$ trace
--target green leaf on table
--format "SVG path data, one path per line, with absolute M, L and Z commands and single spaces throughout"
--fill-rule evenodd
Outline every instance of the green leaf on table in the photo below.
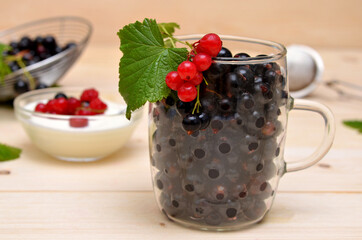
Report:
M 169 23 L 159 23 L 158 26 L 160 31 L 163 38 L 166 38 L 170 36 L 168 35 L 172 35 L 175 31 L 177 29 L 175 28 L 180 29 L 180 27 L 177 23 L 171 22 Z
M 5 56 L 4 58 L 3 52 L 8 50 L 12 48 L 11 47 L 7 45 L 0 43 L 0 84 L 3 84 L 5 76 L 11 73 L 11 69 L 10 68 L 5 61 Z
M 349 120 L 350 121 L 343 121 L 343 124 L 347 126 L 358 130 L 360 134 L 361 132 L 362 134 L 362 121 L 354 120 L 353 121 Z
M 156 102 L 168 96 L 171 90 L 167 86 L 165 82 L 165 78 L 168 72 L 176 70 L 179 64 L 187 59 L 188 52 L 186 48 L 167 48 L 164 44 L 163 37 L 155 20 L 149 19 L 145 19 L 142 23 L 138 21 L 132 24 L 127 25 L 117 33 L 121 42 L 120 50 L 124 53 L 119 65 L 119 92 L 123 97 L 127 104 L 127 110 L 126 117 L 130 120 L 131 112 L 143 106 L 147 101 L 152 102 Z
M 4 161 L 13 160 L 20 157 L 21 149 L 13 147 L 3 144 L 0 143 L 0 161 Z

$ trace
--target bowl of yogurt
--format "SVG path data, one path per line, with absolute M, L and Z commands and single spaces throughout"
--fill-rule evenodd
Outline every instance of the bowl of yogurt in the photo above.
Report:
M 131 120 L 126 119 L 126 105 L 117 92 L 111 89 L 103 89 L 99 90 L 99 98 L 107 105 L 107 109 L 102 114 L 92 115 L 73 115 L 46 113 L 35 111 L 36 106 L 40 103 L 45 104 L 59 93 L 63 93 L 69 97 L 79 97 L 85 88 L 63 87 L 58 87 L 31 91 L 17 97 L 14 102 L 15 115 L 22 125 L 25 131 L 34 145 L 42 151 L 56 158 L 67 161 L 85 162 L 94 161 L 105 157 L 119 150 L 128 141 L 140 120 L 142 115 L 141 109 L 133 115 Z

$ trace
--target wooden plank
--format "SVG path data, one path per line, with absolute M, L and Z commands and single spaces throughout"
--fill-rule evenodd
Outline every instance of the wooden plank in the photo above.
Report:
M 362 194 L 296 194 L 278 193 L 272 210 L 263 222 L 248 229 L 233 232 L 221 233 L 205 232 L 187 229 L 168 221 L 159 211 L 154 200 L 153 192 L 108 192 L 93 193 L 89 192 L 77 193 L 62 192 L 56 193 L 33 192 L 29 193 L 16 193 L 2 192 L 0 196 L 0 239 L 4 240 L 17 239 L 21 240 L 30 239 L 44 240 L 71 239 L 97 240 L 114 239 L 251 239 L 362 239 L 362 221 L 361 208 Z
M 362 47 L 362 35 L 360 29 L 362 24 L 361 11 L 361 2 L 357 0 L 334 1 L 322 0 L 289 1 L 281 0 L 275 0 L 271 2 L 262 0 L 255 0 L 247 4 L 242 1 L 227 1 L 221 5 L 219 1 L 208 1 L 206 6 L 202 1 L 187 0 L 170 2 L 165 0 L 156 0 L 151 2 L 146 0 L 132 1 L 123 0 L 115 1 L 96 1 L 91 3 L 85 0 L 80 0 L 76 2 L 69 0 L 57 1 L 55 8 L 53 3 L 43 2 L 36 3 L 30 0 L 23 0 L 21 6 L 12 1 L 5 1 L 3 8 L 8 10 L 2 13 L 2 20 L 0 24 L 0 30 L 25 22 L 46 17 L 52 17 L 66 14 L 68 15 L 83 16 L 93 23 L 95 30 L 91 41 L 97 44 L 113 44 L 117 46 L 119 41 L 115 34 L 120 28 L 129 23 L 137 20 L 141 21 L 145 17 L 155 18 L 161 22 L 178 22 L 182 28 L 176 32 L 183 34 L 213 32 L 227 34 L 240 35 L 277 41 L 287 44 L 296 43 L 308 44 L 315 46 L 344 47 Z M 197 14 L 203 20 L 195 23 L 194 18 L 188 16 L 194 12 L 190 9 L 206 9 Z M 21 18 L 12 16 L 15 11 Z M 29 13 L 28 8 L 34 8 L 33 12 Z

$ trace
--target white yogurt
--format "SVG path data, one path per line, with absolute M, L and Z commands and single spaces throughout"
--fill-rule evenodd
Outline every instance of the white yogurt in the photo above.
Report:
M 35 145 L 43 151 L 62 160 L 75 161 L 92 161 L 106 156 L 120 149 L 129 139 L 141 115 L 141 111 L 134 113 L 131 121 L 126 119 L 124 114 L 118 115 L 125 106 L 119 105 L 113 102 L 105 101 L 108 106 L 107 111 L 103 114 L 107 116 L 97 115 L 96 119 L 91 117 L 88 120 L 88 126 L 77 128 L 69 126 L 69 118 L 61 119 L 62 115 L 54 115 L 54 118 L 50 117 L 31 115 L 29 118 L 17 113 L 17 116 L 21 121 L 24 128 Z M 33 111 L 40 101 L 27 104 L 24 109 Z

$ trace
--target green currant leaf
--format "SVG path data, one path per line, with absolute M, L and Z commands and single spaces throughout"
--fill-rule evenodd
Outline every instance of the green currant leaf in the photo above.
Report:
M 343 121 L 344 124 L 349 127 L 357 129 L 360 132 L 358 133 L 362 133 L 362 121 L 355 120 L 353 121 Z
M 0 143 L 0 161 L 5 161 L 12 160 L 20 157 L 21 149 L 13 147 L 3 144 Z
M 165 78 L 168 72 L 176 70 L 179 64 L 187 59 L 188 52 L 186 48 L 167 48 L 164 44 L 163 37 L 155 20 L 145 19 L 142 23 L 138 21 L 132 24 L 127 25 L 117 33 L 121 42 L 120 50 L 124 53 L 119 65 L 119 92 L 123 97 L 127 104 L 127 110 L 126 117 L 130 120 L 131 112 L 143 106 L 147 101 L 154 102 L 161 100 L 169 95 L 170 91 L 165 82 Z
M 4 51 L 11 49 L 10 46 L 0 43 L 0 84 L 3 84 L 5 76 L 11 73 L 11 70 L 7 64 L 6 64 L 4 55 L 3 54 Z
M 180 27 L 177 23 L 171 22 L 169 23 L 159 23 L 158 26 L 163 38 L 166 38 L 174 33 L 176 28 L 179 29 L 180 29 Z

